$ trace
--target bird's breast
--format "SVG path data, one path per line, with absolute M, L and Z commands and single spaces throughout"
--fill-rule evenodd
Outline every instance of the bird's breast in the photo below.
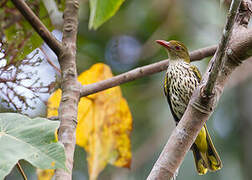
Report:
M 198 84 L 197 78 L 195 74 L 191 68 L 189 63 L 181 62 L 182 63 L 171 64 L 168 66 L 167 73 L 167 88 L 168 94 L 170 98 L 172 109 L 178 118 L 181 119 L 184 113 L 189 102 L 191 96 L 195 88 Z

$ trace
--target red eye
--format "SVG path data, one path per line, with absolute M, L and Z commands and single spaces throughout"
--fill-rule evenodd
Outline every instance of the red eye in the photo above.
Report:
M 176 51 L 177 50 L 180 50 L 180 47 L 179 46 L 175 46 Z

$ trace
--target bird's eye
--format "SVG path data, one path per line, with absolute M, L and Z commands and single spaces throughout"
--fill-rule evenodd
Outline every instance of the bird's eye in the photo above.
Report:
M 175 46 L 176 51 L 177 50 L 180 50 L 180 46 Z

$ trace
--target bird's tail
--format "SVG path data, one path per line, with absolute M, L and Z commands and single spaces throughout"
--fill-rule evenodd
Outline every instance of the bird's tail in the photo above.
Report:
M 218 154 L 213 144 L 210 136 L 207 129 L 206 125 L 204 125 L 195 142 L 192 147 L 192 149 L 194 156 L 197 172 L 201 175 L 205 174 L 208 170 L 211 171 L 216 171 L 222 168 L 222 163 Z

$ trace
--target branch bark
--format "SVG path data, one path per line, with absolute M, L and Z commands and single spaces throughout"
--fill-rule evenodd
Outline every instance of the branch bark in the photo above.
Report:
M 212 69 L 212 65 L 216 59 L 216 54 L 212 59 L 204 76 L 201 83 L 197 88 L 194 93 L 184 114 L 178 125 L 172 133 L 160 156 L 156 162 L 154 166 L 147 179 L 150 180 L 158 179 L 160 180 L 167 179 L 171 179 L 182 162 L 186 154 L 195 140 L 200 130 L 204 124 L 208 119 L 213 111 L 218 100 L 230 75 L 234 70 L 241 62 L 243 60 L 249 57 L 248 53 L 248 49 L 252 48 L 251 42 L 246 44 L 247 39 L 243 38 L 244 34 L 242 33 L 236 34 L 240 31 L 245 32 L 243 24 L 236 25 L 240 22 L 237 22 L 228 47 L 226 55 L 223 58 L 224 65 L 219 74 L 217 70 L 217 77 L 213 87 L 214 94 L 211 96 L 205 96 L 202 92 L 206 85 L 209 80 Z M 242 49 L 237 45 L 247 44 L 246 48 Z M 249 10 L 245 13 L 251 15 Z M 249 28 L 246 32 L 251 33 Z M 252 35 L 250 35 L 248 39 L 251 39 Z M 244 56 L 245 53 L 248 56 Z M 252 2 L 250 0 L 249 4 Z
M 215 59 L 205 87 L 204 86 L 203 92 L 205 96 L 211 96 L 213 92 L 213 89 L 215 85 L 216 80 L 220 70 L 221 70 L 223 63 L 224 57 L 229 40 L 233 29 L 234 21 L 235 23 L 235 18 L 237 14 L 239 6 L 240 6 L 241 0 L 235 0 L 237 1 L 232 1 L 228 15 L 227 22 L 225 28 L 224 28 L 222 37 L 216 53 Z
M 61 169 L 56 169 L 56 180 L 68 180 L 72 179 L 73 158 L 76 141 L 76 130 L 77 120 L 78 106 L 80 94 L 79 86 L 80 86 L 77 80 L 76 57 L 76 44 L 78 24 L 78 18 L 79 0 L 66 0 L 65 8 L 64 13 L 63 37 L 62 41 L 63 45 L 63 49 L 58 57 L 61 69 L 61 82 L 62 96 L 58 113 L 59 111 L 60 126 L 58 131 L 58 135 L 59 141 L 63 143 L 65 151 L 66 157 L 66 166 L 70 172 L 67 172 Z

